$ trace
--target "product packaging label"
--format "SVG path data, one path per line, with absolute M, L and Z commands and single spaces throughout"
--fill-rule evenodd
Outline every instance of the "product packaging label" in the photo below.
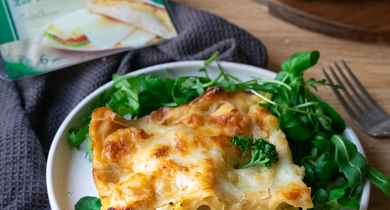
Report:
M 166 6 L 169 2 L 160 0 L 26 0 L 0 0 L 0 52 L 4 63 L 0 60 L 1 78 L 6 79 L 14 79 L 44 73 L 123 51 L 144 47 L 174 38 L 177 34 Z M 2 64 L 6 68 L 1 68 Z

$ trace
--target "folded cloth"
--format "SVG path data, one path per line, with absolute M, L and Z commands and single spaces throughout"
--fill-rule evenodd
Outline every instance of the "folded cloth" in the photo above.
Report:
M 267 62 L 267 51 L 260 41 L 245 31 L 215 15 L 172 2 L 170 6 L 177 19 L 177 27 L 180 35 L 170 42 L 156 46 L 118 54 L 95 60 L 43 75 L 27 78 L 13 82 L 0 81 L 0 209 L 50 209 L 48 201 L 45 178 L 46 164 L 46 158 L 53 138 L 61 123 L 75 106 L 85 97 L 93 91 L 110 80 L 113 73 L 121 75 L 145 67 L 162 63 L 187 60 L 203 60 L 208 58 L 216 51 L 220 52 L 218 59 L 248 64 L 266 68 Z

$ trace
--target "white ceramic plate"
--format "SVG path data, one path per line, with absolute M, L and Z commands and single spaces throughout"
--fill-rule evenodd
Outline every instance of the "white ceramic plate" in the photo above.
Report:
M 88 106 L 105 90 L 114 82 L 109 82 L 93 92 L 77 105 L 67 117 L 60 127 L 55 136 L 49 152 L 46 175 L 47 179 L 47 187 L 50 204 L 53 210 L 64 210 L 73 209 L 79 199 L 85 196 L 98 196 L 92 177 L 92 165 L 86 157 L 87 146 L 85 141 L 81 146 L 79 151 L 68 144 L 67 139 L 69 135 L 67 131 L 73 127 L 79 127 L 83 126 L 82 119 L 88 115 Z M 195 76 L 204 76 L 204 72 L 197 72 L 203 66 L 203 61 L 186 61 L 182 62 L 177 62 L 158 65 L 146 68 L 131 73 L 128 75 L 149 74 L 153 76 L 163 76 L 175 79 L 184 76 L 192 75 Z M 257 67 L 241 64 L 229 62 L 221 62 L 222 67 L 226 70 L 226 72 L 235 76 L 244 81 L 251 79 L 250 76 L 260 77 L 266 79 L 272 79 L 277 75 L 273 72 Z M 368 205 L 370 190 L 370 184 L 367 180 L 365 184 L 361 200 L 361 210 L 366 210 Z M 364 155 L 363 149 L 360 143 L 352 129 L 348 127 L 345 131 L 343 135 L 357 145 L 358 150 Z M 215 78 L 219 73 L 217 66 L 213 64 L 208 67 L 208 71 L 211 78 Z

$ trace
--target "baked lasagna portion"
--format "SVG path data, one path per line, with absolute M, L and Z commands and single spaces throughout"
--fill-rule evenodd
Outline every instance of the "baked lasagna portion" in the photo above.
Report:
M 284 133 L 277 129 L 278 120 L 265 109 L 258 105 L 260 98 L 248 92 L 226 92 L 220 87 L 212 87 L 188 105 L 183 105 L 177 108 L 161 108 L 140 119 L 134 120 L 127 120 L 117 115 L 108 108 L 98 108 L 94 111 L 90 125 L 90 133 L 93 149 L 93 177 L 104 209 L 117 210 L 196 210 L 200 209 L 221 210 L 244 210 L 293 209 L 300 206 L 304 209 L 313 207 L 309 188 L 303 183 L 304 169 L 293 164 L 291 152 Z M 235 135 L 262 138 L 275 145 L 280 160 L 270 168 L 259 165 L 237 170 L 242 154 L 240 149 L 230 141 Z

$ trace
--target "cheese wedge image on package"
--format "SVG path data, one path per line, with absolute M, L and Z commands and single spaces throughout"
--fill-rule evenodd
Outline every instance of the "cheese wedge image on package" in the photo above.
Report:
M 164 0 L 38 0 L 0 0 L 0 58 L 0 75 L 2 79 L 15 79 L 44 73 L 112 54 L 161 43 L 178 36 L 173 23 L 174 18 L 170 11 L 169 2 Z

